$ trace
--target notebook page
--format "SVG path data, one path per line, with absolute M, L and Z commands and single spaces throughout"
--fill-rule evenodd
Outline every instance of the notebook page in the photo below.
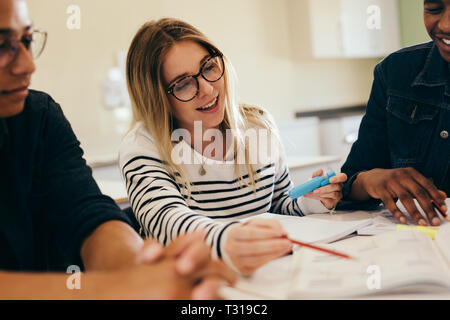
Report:
M 296 240 L 308 243 L 329 243 L 340 239 L 355 232 L 359 229 L 371 224 L 373 219 L 366 219 L 351 221 L 341 221 L 320 219 L 311 217 L 304 217 L 283 215 L 277 214 L 265 213 L 255 217 L 262 218 L 270 218 L 278 220 L 288 234 L 289 237 Z
M 293 257 L 289 255 L 270 262 L 257 269 L 252 275 L 248 277 L 240 276 L 233 288 L 249 296 L 243 299 L 286 299 L 293 273 Z M 230 299 L 239 299 L 240 297 L 238 292 L 236 293 L 230 290 L 227 290 L 225 298 Z
M 437 232 L 435 240 L 436 246 L 439 251 L 442 255 L 450 271 L 450 223 L 449 223 L 444 226 L 440 227 L 439 231 Z
M 404 287 L 431 285 L 450 288 L 450 281 L 448 277 L 448 271 L 431 239 L 425 234 L 415 231 L 406 231 L 402 232 L 391 232 L 367 238 L 358 237 L 357 241 L 345 241 L 325 246 L 347 253 L 358 260 L 348 260 L 304 248 L 294 253 L 294 266 L 295 276 L 292 282 L 288 297 L 293 299 L 306 298 L 337 298 L 370 295 Z

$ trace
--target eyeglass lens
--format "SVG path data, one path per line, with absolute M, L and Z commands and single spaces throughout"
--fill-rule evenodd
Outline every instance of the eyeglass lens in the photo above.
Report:
M 197 95 L 198 89 L 198 81 L 195 76 L 189 76 L 176 83 L 173 89 L 173 93 L 176 98 L 182 101 L 188 101 L 193 99 Z M 201 70 L 201 75 L 206 81 L 210 82 L 214 82 L 219 80 L 223 76 L 224 70 L 223 59 L 219 56 L 215 56 L 206 61 Z
M 40 56 L 44 49 L 46 43 L 47 35 L 45 32 L 37 32 L 37 31 L 33 33 L 32 44 L 31 42 L 32 55 L 34 59 L 36 59 Z
M 14 37 L 0 38 L 0 67 L 4 67 L 8 65 L 16 56 L 19 50 L 20 41 L 24 46 L 31 54 L 34 60 L 38 58 L 42 52 L 45 46 L 47 34 L 41 31 L 34 31 L 32 34 L 23 36 L 20 40 Z

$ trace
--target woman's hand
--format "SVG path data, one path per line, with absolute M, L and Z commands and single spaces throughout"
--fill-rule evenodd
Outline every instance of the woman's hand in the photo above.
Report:
M 283 229 L 279 222 L 273 219 L 256 218 L 241 224 L 237 224 L 229 229 L 227 234 L 227 238 L 224 249 L 234 266 L 244 275 L 250 275 L 258 268 L 270 261 L 285 255 L 292 251 L 292 245 L 289 240 L 282 238 L 288 235 Z
M 328 209 L 333 209 L 342 198 L 342 193 L 343 183 L 348 179 L 345 173 L 340 173 L 330 179 L 330 184 L 326 186 L 317 189 L 305 195 L 305 197 L 320 200 L 324 206 Z M 323 170 L 319 169 L 313 173 L 313 178 L 319 176 L 323 174 Z

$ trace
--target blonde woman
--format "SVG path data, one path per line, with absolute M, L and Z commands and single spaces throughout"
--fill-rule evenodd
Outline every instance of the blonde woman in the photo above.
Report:
M 231 64 L 221 51 L 197 29 L 182 21 L 167 18 L 144 24 L 133 38 L 127 57 L 127 83 L 133 107 L 134 124 L 122 144 L 120 150 L 120 165 L 132 207 L 145 235 L 156 238 L 165 245 L 180 235 L 203 229 L 213 257 L 220 258 L 244 274 L 249 274 L 267 262 L 291 252 L 292 244 L 283 237 L 287 234 L 276 220 L 256 218 L 241 220 L 266 212 L 303 216 L 313 212 L 324 212 L 334 207 L 341 198 L 342 183 L 346 180 L 345 174 L 338 174 L 331 185 L 319 189 L 318 193 L 307 195 L 316 199 L 291 200 L 287 192 L 292 186 L 288 170 L 281 154 L 281 146 L 277 143 L 275 126 L 267 112 L 260 108 L 236 104 L 235 97 L 233 75 Z

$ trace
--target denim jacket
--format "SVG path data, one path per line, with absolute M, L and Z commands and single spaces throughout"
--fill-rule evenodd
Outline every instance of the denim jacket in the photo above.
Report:
M 374 72 L 374 81 L 370 97 L 359 130 L 358 139 L 354 144 L 346 161 L 341 170 L 350 177 L 344 186 L 344 201 L 350 192 L 352 184 L 358 173 L 376 168 L 396 168 L 413 167 L 426 177 L 431 179 L 438 188 L 444 191 L 450 196 L 450 136 L 450 72 L 449 65 L 441 56 L 434 42 L 430 42 L 402 49 L 390 55 L 377 65 Z

